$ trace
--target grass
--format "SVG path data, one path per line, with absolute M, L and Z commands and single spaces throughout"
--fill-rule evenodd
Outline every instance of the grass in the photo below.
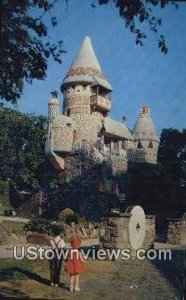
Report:
M 25 224 L 21 222 L 5 220 L 3 220 L 2 223 L 2 225 L 7 234 L 7 235 L 11 235 L 13 233 L 20 235 L 24 233 L 24 228 Z
M 180 266 L 179 273 L 183 275 L 183 262 L 179 261 L 182 255 L 174 255 L 172 262 L 151 262 L 147 260 L 139 261 L 135 260 L 125 261 L 94 261 L 90 259 L 86 262 L 86 272 L 81 275 L 81 284 L 82 290 L 77 297 L 77 293 L 70 293 L 68 290 L 68 275 L 64 271 L 64 263 L 61 274 L 61 281 L 65 286 L 54 288 L 49 287 L 49 266 L 48 261 L 29 261 L 25 259 L 21 261 L 16 261 L 12 259 L 4 259 L 0 260 L 0 299 L 13 297 L 19 299 L 79 299 L 83 300 L 106 299 L 115 299 L 136 300 L 140 299 L 147 300 L 168 300 L 174 299 L 181 300 L 181 291 L 174 278 L 169 269 L 171 264 Z M 134 285 L 138 286 L 135 289 Z

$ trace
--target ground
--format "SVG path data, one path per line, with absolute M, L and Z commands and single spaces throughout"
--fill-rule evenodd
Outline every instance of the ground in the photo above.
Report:
M 151 262 L 147 260 L 143 261 L 132 260 L 128 261 L 94 261 L 90 258 L 86 263 L 86 273 L 82 274 L 81 279 L 81 291 L 70 293 L 68 290 L 68 276 L 62 268 L 61 277 L 61 286 L 52 288 L 49 285 L 49 267 L 47 261 L 29 261 L 25 259 L 21 261 L 16 261 L 12 259 L 0 259 L 0 299 L 76 299 L 87 300 L 108 299 L 113 300 L 117 299 L 132 300 L 166 300 L 177 299 L 181 300 L 181 285 L 183 270 L 184 255 L 183 251 L 174 251 L 173 258 L 171 262 L 166 261 L 162 262 L 158 261 Z

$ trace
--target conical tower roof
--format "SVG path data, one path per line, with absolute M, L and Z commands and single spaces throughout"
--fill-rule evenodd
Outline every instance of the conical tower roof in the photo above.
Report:
M 112 91 L 112 87 L 106 79 L 102 72 L 101 68 L 98 61 L 93 49 L 90 38 L 87 35 L 83 40 L 79 50 L 73 61 L 71 66 L 64 79 L 61 86 L 62 90 L 68 84 L 81 82 L 79 83 L 89 83 L 102 86 L 103 87 L 109 91 Z
M 152 120 L 150 116 L 150 110 L 147 106 L 143 106 L 140 111 L 139 116 L 133 130 L 133 135 L 136 141 L 137 140 L 144 140 L 155 141 L 159 142 L 159 138 L 157 134 Z

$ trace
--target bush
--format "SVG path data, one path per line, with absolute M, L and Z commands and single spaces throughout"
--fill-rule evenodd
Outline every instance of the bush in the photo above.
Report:
M 70 215 L 74 214 L 73 210 L 69 209 L 71 208 L 67 208 L 65 209 L 60 212 L 58 217 L 60 221 L 65 222 L 66 222 L 66 219 L 68 215 Z
M 75 213 L 67 215 L 65 222 L 66 223 L 69 225 L 73 222 L 76 224 L 78 224 L 79 220 L 79 215 Z
M 34 219 L 29 222 L 30 223 L 25 224 L 25 226 L 24 228 L 26 232 L 29 231 L 41 233 L 52 235 L 57 235 L 63 232 L 63 227 L 60 225 L 56 224 L 52 224 L 49 220 L 41 219 Z
M 77 213 L 74 213 L 73 210 L 69 209 L 71 208 L 67 208 L 63 210 L 59 213 L 59 220 L 63 223 L 69 224 L 70 225 L 73 221 L 76 225 L 77 224 L 79 223 L 80 217 Z
M 7 190 L 8 192 L 9 186 L 8 182 L 0 180 L 0 193 L 3 195 Z

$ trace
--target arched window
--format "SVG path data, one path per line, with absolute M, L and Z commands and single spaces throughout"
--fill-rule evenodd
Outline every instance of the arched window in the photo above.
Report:
M 66 115 L 67 113 L 67 116 L 70 116 L 70 108 L 68 108 L 67 111 Z
M 143 147 L 140 141 L 139 141 L 137 145 L 138 150 L 139 149 L 143 148 Z

